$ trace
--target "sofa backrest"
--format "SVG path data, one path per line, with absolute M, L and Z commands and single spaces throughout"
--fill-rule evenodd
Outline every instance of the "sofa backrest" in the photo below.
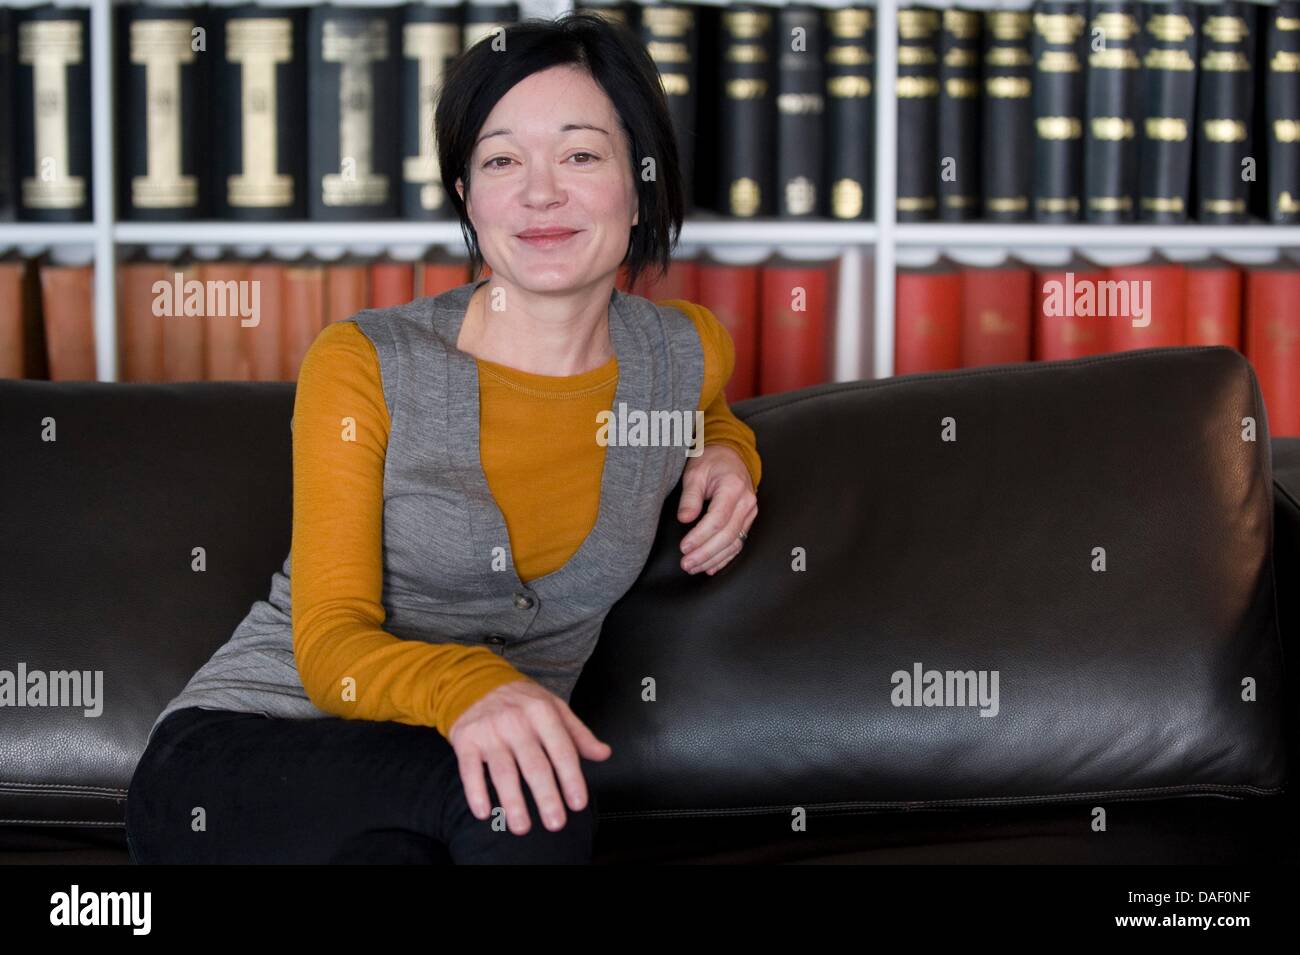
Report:
M 655 547 L 637 584 L 614 609 L 572 699 L 574 708 L 615 750 L 607 763 L 585 763 L 604 815 L 723 813 L 808 806 L 911 806 L 1199 793 L 1242 795 L 1275 791 L 1284 773 L 1271 545 L 1272 511 L 1266 421 L 1250 366 L 1233 350 L 1198 347 L 834 385 L 741 402 L 735 410 L 755 429 L 764 463 L 757 518 L 742 556 L 720 575 L 689 577 L 679 570 L 675 496 L 666 503 Z M 0 707 L 0 819 L 120 825 L 127 786 L 154 717 L 231 633 L 283 563 L 291 535 L 291 383 L 53 383 L 1 380 L 0 391 L 4 547 L 0 549 L 0 680 L 4 671 L 76 671 L 102 675 L 99 716 L 74 707 Z M 922 670 L 999 674 L 996 716 L 969 706 L 893 706 L 892 673 Z M 1256 442 L 1242 441 L 1242 418 L 1257 419 Z
M 1264 409 L 1251 367 L 1234 349 L 1209 347 L 1137 351 L 1069 361 L 993 367 L 827 386 L 739 403 L 736 411 L 755 431 L 763 463 L 758 515 L 741 556 L 713 578 L 681 571 L 675 496 L 665 503 L 655 549 L 635 586 L 612 610 L 571 702 L 614 753 L 608 761 L 588 764 L 604 817 L 782 812 L 798 807 L 857 810 L 1215 794 L 1233 796 L 1274 793 L 1283 785 L 1282 682 L 1273 572 L 1270 457 Z

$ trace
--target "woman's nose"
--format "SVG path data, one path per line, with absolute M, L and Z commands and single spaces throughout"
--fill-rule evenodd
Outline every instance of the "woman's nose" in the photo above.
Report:
M 563 197 L 563 189 L 556 170 L 547 162 L 534 162 L 525 169 L 525 198 L 529 205 L 550 205 Z

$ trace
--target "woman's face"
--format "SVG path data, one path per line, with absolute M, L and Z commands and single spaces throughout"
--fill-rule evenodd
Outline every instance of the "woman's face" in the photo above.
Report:
M 495 275 L 518 288 L 554 292 L 584 288 L 616 272 L 627 251 L 631 228 L 638 220 L 638 199 L 631 171 L 627 140 L 612 102 L 587 72 L 569 66 L 558 66 L 529 75 L 504 95 L 485 120 L 470 161 L 471 187 L 467 198 L 461 178 L 456 183 L 478 237 L 481 253 Z M 565 230 L 557 237 L 529 239 L 527 231 Z

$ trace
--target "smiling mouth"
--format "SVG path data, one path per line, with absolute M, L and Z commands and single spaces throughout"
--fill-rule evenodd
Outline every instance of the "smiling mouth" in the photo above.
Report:
M 548 249 L 561 245 L 578 234 L 577 230 L 560 231 L 531 234 L 521 234 L 515 235 L 519 240 L 536 248 Z

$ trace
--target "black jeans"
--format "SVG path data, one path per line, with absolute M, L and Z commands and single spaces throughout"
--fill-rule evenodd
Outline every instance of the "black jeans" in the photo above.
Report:
M 577 813 L 565 804 L 565 826 L 556 833 L 544 828 L 526 780 L 519 778 L 532 823 L 522 837 L 504 827 L 504 813 L 494 811 L 499 828 L 474 816 L 467 805 L 454 748 L 435 728 L 396 723 L 333 718 L 294 720 L 194 707 L 173 712 L 158 728 L 135 769 L 126 804 L 127 840 L 132 863 L 590 863 L 596 826 L 595 796 L 589 783 L 587 806 Z M 501 805 L 485 764 L 484 775 L 494 807 Z

